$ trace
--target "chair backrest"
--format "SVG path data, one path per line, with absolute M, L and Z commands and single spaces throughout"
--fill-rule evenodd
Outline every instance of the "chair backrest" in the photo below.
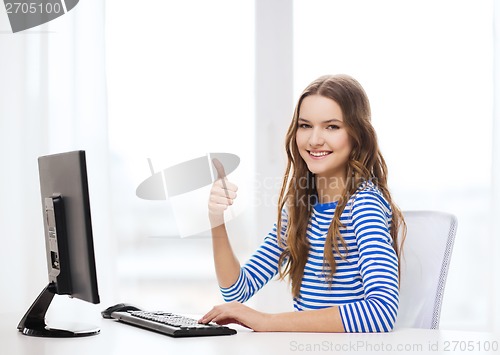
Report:
M 434 211 L 403 211 L 407 227 L 407 236 L 404 242 L 401 260 L 400 299 L 398 317 L 394 328 L 418 328 L 437 329 L 439 325 L 443 295 L 452 251 L 457 228 L 457 218 L 452 214 Z

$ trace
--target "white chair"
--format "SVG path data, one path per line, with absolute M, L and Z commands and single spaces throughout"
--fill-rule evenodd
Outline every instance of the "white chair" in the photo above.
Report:
M 407 227 L 407 236 L 404 242 L 401 260 L 400 299 L 399 310 L 395 328 L 415 328 L 438 329 L 439 325 L 444 290 L 457 227 L 457 218 L 452 214 L 434 211 L 403 211 Z

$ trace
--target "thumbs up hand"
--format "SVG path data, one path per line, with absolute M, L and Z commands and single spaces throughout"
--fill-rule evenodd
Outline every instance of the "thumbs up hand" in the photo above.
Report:
M 209 217 L 212 227 L 220 225 L 224 223 L 224 211 L 233 204 L 234 200 L 237 196 L 236 192 L 238 189 L 236 185 L 228 181 L 225 172 L 224 167 L 219 160 L 213 158 L 212 162 L 217 172 L 218 176 L 217 180 L 213 184 L 211 189 L 208 203 Z

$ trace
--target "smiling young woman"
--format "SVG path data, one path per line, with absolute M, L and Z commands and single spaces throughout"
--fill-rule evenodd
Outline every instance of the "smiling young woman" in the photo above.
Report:
M 251 258 L 242 267 L 233 252 L 223 220 L 223 213 L 236 197 L 236 186 L 228 181 L 215 181 L 210 194 L 209 206 L 215 266 L 222 294 L 228 303 L 217 306 L 201 318 L 199 322 L 238 323 L 258 331 L 376 332 L 392 331 L 397 315 L 399 300 L 399 250 L 398 233 L 405 235 L 405 225 L 401 211 L 393 202 L 387 186 L 387 167 L 378 147 L 377 138 L 371 122 L 369 101 L 364 90 L 356 80 L 346 75 L 321 76 L 306 88 L 299 99 L 286 138 L 287 166 L 279 199 L 277 223 Z M 295 312 L 272 314 L 257 311 L 242 304 L 275 276 L 290 279 Z

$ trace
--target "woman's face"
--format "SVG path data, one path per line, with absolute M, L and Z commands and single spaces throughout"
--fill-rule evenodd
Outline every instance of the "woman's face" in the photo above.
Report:
M 348 134 L 345 128 L 342 111 L 340 107 L 334 100 L 318 95 L 310 95 L 303 99 L 299 112 L 297 133 L 296 134 L 296 143 L 301 156 L 307 165 L 308 169 L 318 177 L 332 178 L 332 177 L 344 179 L 347 171 L 347 164 L 352 147 Z

